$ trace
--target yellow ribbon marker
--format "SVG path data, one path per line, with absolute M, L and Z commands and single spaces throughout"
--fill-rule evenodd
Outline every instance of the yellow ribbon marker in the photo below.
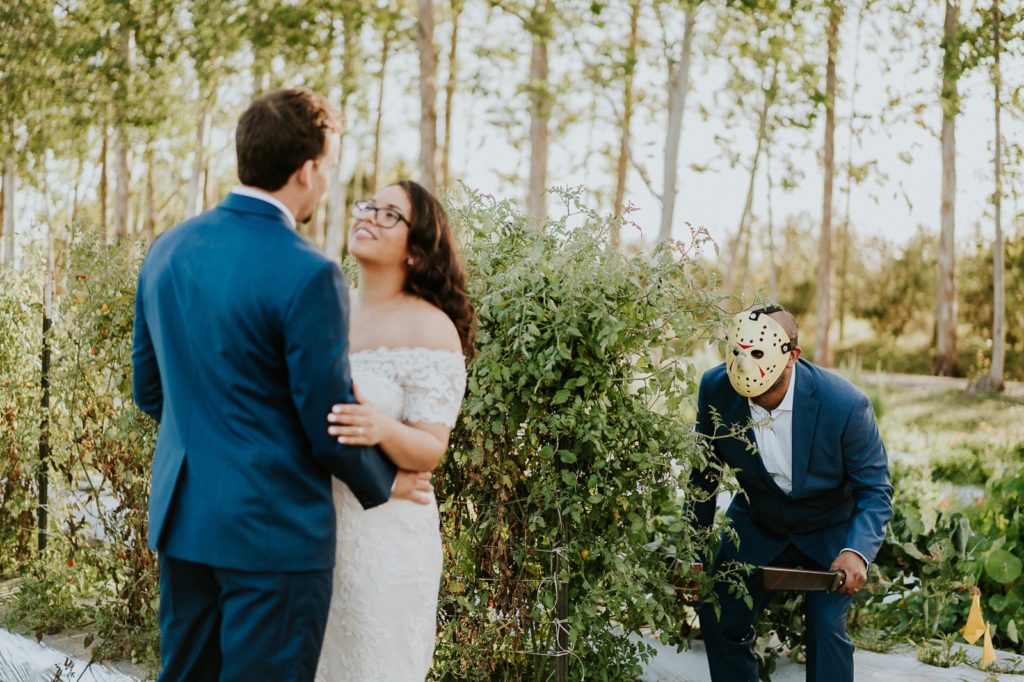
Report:
M 989 664 L 994 662 L 998 659 L 991 638 L 991 626 L 985 627 L 983 651 L 981 659 L 982 668 L 986 668 Z
M 983 619 L 980 601 L 980 590 L 977 588 L 973 588 L 973 597 L 967 621 L 961 632 L 965 640 L 972 645 L 983 635 L 987 635 L 987 629 Z

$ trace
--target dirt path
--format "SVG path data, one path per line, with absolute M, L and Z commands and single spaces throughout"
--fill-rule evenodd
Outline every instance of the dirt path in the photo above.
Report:
M 952 390 L 966 390 L 968 383 L 968 379 L 964 378 L 909 374 L 863 372 L 862 376 L 865 380 L 875 383 L 880 383 L 912 388 L 930 388 Z M 1005 385 L 1005 396 L 1013 398 L 1024 398 L 1024 382 L 1009 381 Z

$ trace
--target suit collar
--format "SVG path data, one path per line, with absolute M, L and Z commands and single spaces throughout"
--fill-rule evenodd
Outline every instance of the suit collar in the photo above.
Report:
M 295 229 L 295 219 L 287 208 L 273 197 L 257 190 L 243 186 L 238 186 L 221 202 L 221 207 L 232 211 L 266 216 L 279 219 L 291 229 Z
M 799 379 L 796 383 L 793 405 L 792 475 L 793 485 L 792 495 L 797 495 L 802 492 L 806 479 L 808 466 L 811 455 L 811 449 L 820 401 L 814 397 L 818 389 L 816 378 L 818 370 L 811 364 L 803 360 L 798 360 L 799 372 Z

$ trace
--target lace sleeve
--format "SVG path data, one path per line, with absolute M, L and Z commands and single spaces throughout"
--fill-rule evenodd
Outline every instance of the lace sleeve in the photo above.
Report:
M 405 396 L 402 416 L 403 420 L 412 423 L 416 422 L 439 423 L 453 428 L 456 423 L 466 385 L 466 372 L 464 356 L 460 353 L 449 351 L 433 351 L 422 355 L 422 360 L 409 368 L 404 380 Z

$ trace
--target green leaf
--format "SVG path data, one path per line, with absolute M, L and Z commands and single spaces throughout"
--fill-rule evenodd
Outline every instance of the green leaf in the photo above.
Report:
M 953 535 L 953 542 L 958 554 L 962 557 L 966 556 L 968 542 L 972 534 L 968 518 L 958 514 Z
M 1021 575 L 1022 569 L 1022 563 L 1020 559 L 1005 550 L 998 550 L 991 553 L 985 563 L 985 572 L 994 580 L 1002 584 L 1006 584 L 1014 581 Z
M 905 552 L 912 557 L 918 560 L 925 560 L 925 556 L 914 544 L 909 542 L 905 542 L 900 545 L 904 552 Z
M 1006 629 L 1008 638 L 1015 644 L 1019 644 L 1020 643 L 1017 626 L 1015 620 L 1016 619 L 1010 619 L 1007 625 Z

